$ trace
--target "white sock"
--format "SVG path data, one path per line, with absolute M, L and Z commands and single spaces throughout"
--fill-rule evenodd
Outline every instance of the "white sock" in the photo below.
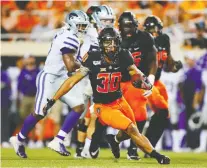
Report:
M 89 150 L 90 145 L 91 143 L 91 139 L 87 138 L 86 137 L 84 148 L 83 150 Z
M 67 135 L 67 133 L 62 130 L 60 130 L 55 138 L 55 139 L 59 139 L 60 143 L 61 141 L 62 143 Z
M 173 141 L 172 145 L 173 143 L 172 147 L 173 151 L 180 148 L 180 139 L 181 139 L 179 130 L 173 130 L 172 133 L 172 137 Z
M 181 142 L 183 138 L 186 133 L 186 131 L 182 129 L 178 130 L 174 130 L 172 131 L 173 145 L 173 150 L 178 150 L 182 147 L 179 146 L 181 146 Z
M 207 130 L 202 130 L 200 136 L 200 147 L 198 148 L 205 149 L 206 151 L 207 145 Z

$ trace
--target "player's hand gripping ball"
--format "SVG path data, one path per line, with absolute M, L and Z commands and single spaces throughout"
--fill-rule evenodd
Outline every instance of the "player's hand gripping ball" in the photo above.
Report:
M 153 86 L 145 75 L 136 74 L 132 76 L 131 77 L 131 82 L 134 87 L 139 88 L 146 90 L 151 90 Z

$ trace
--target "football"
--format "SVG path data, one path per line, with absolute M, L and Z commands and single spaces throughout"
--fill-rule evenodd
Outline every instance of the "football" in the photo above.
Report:
M 135 74 L 131 76 L 131 82 L 133 86 L 137 88 L 141 88 L 142 80 L 142 78 L 140 74 Z

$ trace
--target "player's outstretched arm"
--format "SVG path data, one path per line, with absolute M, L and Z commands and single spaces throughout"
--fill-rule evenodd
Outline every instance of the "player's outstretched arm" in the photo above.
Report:
M 73 75 L 64 82 L 55 94 L 52 99 L 47 99 L 47 101 L 48 101 L 46 105 L 43 109 L 43 110 L 46 114 L 48 110 L 54 105 L 56 100 L 57 100 L 71 90 L 76 83 L 77 83 L 82 79 L 88 74 L 88 69 L 84 67 L 82 68 L 81 68 Z
M 79 82 L 79 81 L 85 77 L 85 75 L 80 72 L 80 70 L 78 71 L 64 82 L 58 90 L 53 97 L 54 100 L 57 100 L 71 90 L 75 84 Z
M 74 58 L 74 53 L 66 53 L 68 54 L 63 54 L 63 61 L 66 67 L 68 72 L 73 72 L 80 67 L 80 64 L 77 63 Z
M 137 88 L 145 89 L 146 90 L 151 90 L 153 86 L 148 79 L 135 65 L 132 65 L 128 67 L 129 73 L 131 77 L 133 86 Z

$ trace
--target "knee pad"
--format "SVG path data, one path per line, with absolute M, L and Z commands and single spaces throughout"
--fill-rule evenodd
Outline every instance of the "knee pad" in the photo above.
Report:
M 79 121 L 78 126 L 78 130 L 82 132 L 86 132 L 88 127 L 88 126 L 85 125 L 85 119 L 83 119 Z

